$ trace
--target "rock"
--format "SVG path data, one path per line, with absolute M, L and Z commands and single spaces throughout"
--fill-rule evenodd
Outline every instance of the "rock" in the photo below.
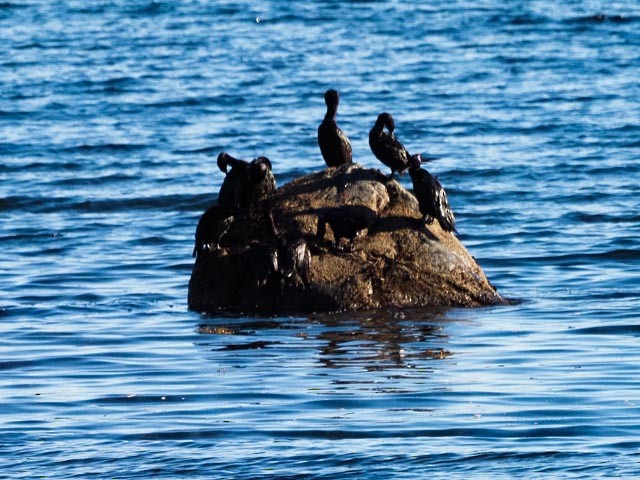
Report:
M 453 234 L 443 231 L 437 222 L 423 225 L 416 199 L 402 186 L 379 171 L 353 164 L 325 170 L 299 178 L 283 186 L 249 210 L 237 212 L 233 224 L 220 242 L 220 247 L 197 258 L 189 284 L 188 308 L 203 312 L 233 312 L 253 314 L 305 314 L 315 312 L 350 311 L 369 309 L 436 306 L 475 307 L 508 303 L 490 283 L 475 260 Z M 311 255 L 306 274 L 283 275 L 278 269 L 278 254 L 288 242 L 300 245 L 306 242 Z

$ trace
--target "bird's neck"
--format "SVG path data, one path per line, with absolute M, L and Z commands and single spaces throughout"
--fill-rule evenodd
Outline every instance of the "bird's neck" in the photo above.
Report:
M 371 131 L 371 133 L 377 136 L 382 134 L 383 133 L 384 125 L 382 122 L 376 122 L 374 125 L 374 126 Z
M 327 105 L 327 111 L 325 117 L 325 121 L 330 121 L 335 122 L 336 118 L 338 105 L 336 104 L 329 104 L 331 105 Z

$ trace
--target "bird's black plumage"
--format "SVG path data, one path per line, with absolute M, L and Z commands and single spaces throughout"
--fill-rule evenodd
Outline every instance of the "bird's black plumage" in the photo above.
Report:
M 374 155 L 384 164 L 390 168 L 392 176 L 396 172 L 403 173 L 409 166 L 409 161 L 410 155 L 406 148 L 394 136 L 395 123 L 391 114 L 384 112 L 378 116 L 373 128 L 369 132 L 369 145 Z M 386 125 L 388 133 L 383 130 Z
M 221 186 L 218 197 L 218 205 L 224 207 L 235 207 L 237 204 L 237 198 L 239 194 L 240 183 L 245 175 L 249 166 L 249 162 L 247 161 L 235 158 L 225 152 L 221 152 L 218 156 L 217 160 L 217 164 L 220 170 L 226 174 L 225 178 Z
M 272 172 L 272 164 L 267 157 L 258 157 L 250 162 L 232 157 L 223 151 L 218 157 L 217 163 L 220 170 L 226 173 L 226 175 L 218 195 L 218 205 L 227 208 L 246 208 L 264 198 L 276 189 L 275 179 Z
M 339 102 L 339 93 L 335 90 L 327 90 L 324 97 L 327 109 L 324 119 L 318 128 L 318 143 L 323 157 L 327 166 L 334 167 L 352 163 L 352 148 L 348 138 L 338 126 L 336 122 L 337 111 Z
M 244 173 L 240 178 L 235 194 L 235 204 L 240 207 L 248 207 L 258 202 L 276 190 L 276 183 L 272 171 L 272 165 L 270 161 L 267 157 L 259 157 L 250 162 Z
M 444 189 L 436 177 L 432 175 L 426 170 L 420 167 L 420 156 L 416 155 L 410 158 L 410 167 L 409 171 L 413 184 L 414 194 L 418 202 L 420 211 L 426 223 L 430 223 L 435 219 L 438 221 L 442 229 L 448 232 L 455 232 L 455 220 L 453 212 L 449 205 L 446 193 Z
M 195 234 L 195 243 L 193 252 L 193 256 L 199 258 L 212 251 L 221 248 L 220 243 L 222 238 L 227 232 L 233 223 L 234 219 L 231 209 L 217 205 L 212 205 L 201 216 L 198 223 Z
M 280 274 L 281 279 L 284 284 L 290 284 L 293 282 L 301 282 L 304 286 L 308 286 L 310 281 L 311 252 L 305 239 L 298 233 L 299 229 L 294 229 L 293 233 L 286 232 L 284 233 L 279 230 L 276 224 L 272 210 L 269 214 L 270 224 L 275 241 L 275 251 L 276 255 L 274 265 L 274 271 Z
M 358 233 L 366 229 L 370 230 L 377 220 L 377 216 L 375 212 L 367 207 L 359 205 L 346 205 L 340 207 L 327 209 L 319 213 L 318 218 L 318 226 L 316 234 L 317 240 L 322 241 L 326 233 L 326 225 L 329 224 L 333 233 L 334 239 L 334 246 L 339 248 L 341 239 L 345 239 L 349 242 L 353 242 Z

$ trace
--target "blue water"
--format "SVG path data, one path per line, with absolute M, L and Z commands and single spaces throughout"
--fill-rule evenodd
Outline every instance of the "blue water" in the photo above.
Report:
M 401 478 L 628 478 L 640 475 L 640 83 L 640 4 L 634 1 L 544 0 L 329 1 L 325 2 L 129 0 L 14 0 L 0 5 L 0 478 L 271 478 L 286 479 Z M 524 300 L 515 306 L 471 310 L 401 311 L 287 318 L 215 318 L 188 311 L 186 303 L 194 231 L 200 214 L 214 200 L 222 180 L 214 158 L 223 149 L 244 158 L 268 155 L 280 184 L 323 167 L 315 131 L 324 114 L 323 92 L 330 87 L 341 91 L 339 123 L 351 139 L 356 162 L 381 168 L 367 147 L 367 134 L 381 110 L 395 114 L 398 137 L 411 149 L 439 158 L 430 168 L 446 187 L 462 240 L 503 295 Z

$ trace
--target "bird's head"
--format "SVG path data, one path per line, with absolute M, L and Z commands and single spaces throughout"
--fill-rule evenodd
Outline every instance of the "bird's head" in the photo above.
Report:
M 258 182 L 265 178 L 267 174 L 271 171 L 272 167 L 270 160 L 266 157 L 261 156 L 253 160 L 250 164 L 247 173 L 249 179 L 255 182 Z
M 217 164 L 219 169 L 226 174 L 227 173 L 228 161 L 228 155 L 226 152 L 222 152 L 218 155 L 217 160 Z
M 419 154 L 415 154 L 410 156 L 409 161 L 409 169 L 412 170 L 416 170 L 420 168 L 422 162 L 421 155 Z
M 333 89 L 330 89 L 325 92 L 324 96 L 325 104 L 328 106 L 336 105 L 337 106 L 339 102 L 339 95 L 337 91 Z

